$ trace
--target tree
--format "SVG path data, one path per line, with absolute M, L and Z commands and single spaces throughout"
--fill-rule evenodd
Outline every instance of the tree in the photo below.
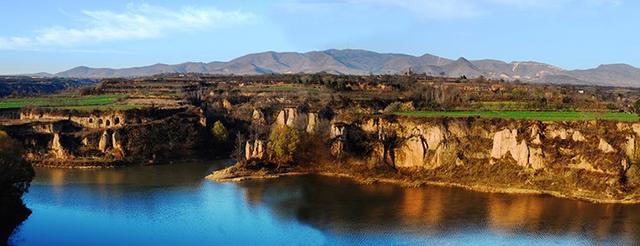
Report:
M 640 99 L 636 101 L 633 105 L 634 109 L 636 113 L 640 113 Z
M 34 176 L 34 171 L 30 164 L 25 161 L 22 157 L 22 149 L 17 141 L 13 139 L 4 131 L 0 130 L 0 196 L 11 196 L 20 197 L 28 188 L 30 183 Z
M 213 125 L 211 132 L 213 137 L 217 144 L 218 143 L 224 143 L 226 142 L 228 137 L 228 133 L 225 127 L 220 121 L 216 121 Z
M 300 142 L 300 138 L 299 133 L 295 129 L 285 126 L 278 126 L 272 130 L 269 136 L 268 149 L 271 154 L 274 161 L 279 164 L 287 163 L 293 161 L 295 153 L 299 146 Z
M 237 133 L 236 136 L 234 143 L 234 149 L 232 153 L 231 154 L 231 158 L 232 158 L 239 162 L 243 162 L 245 159 L 245 144 L 246 140 L 244 135 L 240 133 Z

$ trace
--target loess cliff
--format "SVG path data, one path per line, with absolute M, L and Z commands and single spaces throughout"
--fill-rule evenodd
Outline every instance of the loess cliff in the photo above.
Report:
M 640 171 L 638 167 L 640 123 L 605 121 L 553 121 L 547 122 L 526 120 L 487 119 L 474 117 L 452 118 L 415 118 L 383 115 L 364 117 L 355 120 L 342 116 L 338 113 L 331 117 L 323 116 L 322 112 L 306 111 L 293 108 L 284 108 L 269 115 L 257 109 L 250 114 L 251 128 L 262 129 L 267 132 L 282 126 L 298 131 L 302 139 L 294 156 L 297 161 L 284 165 L 270 166 L 276 154 L 270 145 L 268 134 L 256 134 L 245 142 L 243 160 L 233 167 L 213 173 L 209 178 L 217 180 L 239 180 L 252 177 L 274 177 L 285 174 L 314 173 L 348 176 L 367 182 L 386 181 L 412 185 L 429 184 L 454 185 L 482 191 L 539 193 L 604 202 L 621 202 L 634 203 L 640 201 Z
M 152 163 L 180 158 L 198 157 L 203 151 L 206 134 L 206 119 L 201 110 L 193 108 L 180 108 L 178 109 L 148 109 L 121 111 L 99 111 L 88 113 L 71 112 L 62 110 L 46 111 L 35 109 L 24 109 L 20 114 L 20 119 L 4 126 L 8 133 L 18 140 L 22 141 L 26 149 L 25 158 L 36 165 L 66 167 L 109 167 L 123 165 L 131 163 Z

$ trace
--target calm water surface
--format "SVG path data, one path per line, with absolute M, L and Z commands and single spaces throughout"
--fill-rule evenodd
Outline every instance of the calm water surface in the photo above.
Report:
M 220 162 L 97 170 L 36 169 L 37 176 L 24 200 L 34 213 L 15 231 L 10 243 L 17 245 L 291 245 L 373 244 L 396 245 L 464 245 L 595 244 L 640 244 L 640 206 L 600 205 L 542 196 L 487 194 L 449 188 L 432 187 L 422 188 L 403 188 L 392 185 L 360 185 L 345 179 L 310 176 L 286 178 L 275 180 L 220 184 L 202 179 L 207 173 L 225 164 Z

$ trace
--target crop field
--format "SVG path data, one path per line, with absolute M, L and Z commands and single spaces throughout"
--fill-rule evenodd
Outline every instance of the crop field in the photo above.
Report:
M 323 92 L 324 88 L 319 87 L 299 85 L 287 84 L 283 84 L 279 85 L 251 85 L 240 87 L 240 90 L 244 92 L 303 92 L 318 93 Z
M 469 109 L 473 110 L 488 111 L 526 111 L 527 109 L 531 110 L 532 106 L 528 102 L 508 101 L 486 101 L 484 102 L 472 102 Z
M 579 112 L 571 111 L 567 112 L 533 111 L 444 111 L 440 112 L 432 111 L 411 111 L 409 112 L 399 112 L 394 114 L 398 115 L 412 117 L 450 117 L 454 118 L 467 117 L 497 118 L 504 119 L 521 119 L 547 121 L 577 121 L 600 120 L 623 121 L 636 121 L 640 120 L 639 116 L 635 114 L 616 112 Z
M 45 107 L 68 108 L 93 108 L 102 107 L 114 104 L 127 96 L 119 94 L 91 95 L 83 96 L 75 94 L 59 94 L 61 95 L 39 97 L 17 98 L 4 98 L 0 99 L 0 109 L 11 109 L 20 108 L 28 106 Z

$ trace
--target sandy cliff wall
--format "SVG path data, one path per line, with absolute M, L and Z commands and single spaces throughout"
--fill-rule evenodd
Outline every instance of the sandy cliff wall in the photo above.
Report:
M 206 146 L 206 140 L 208 132 L 203 124 L 205 118 L 201 111 L 194 111 L 172 112 L 159 111 L 158 115 L 136 115 L 120 112 L 108 112 L 67 114 L 63 112 L 43 113 L 42 117 L 38 112 L 24 111 L 22 117 L 25 123 L 8 126 L 9 132 L 25 144 L 26 150 L 25 157 L 31 162 L 44 165 L 81 166 L 108 166 L 129 163 L 153 162 L 178 157 L 197 158 Z
M 548 122 L 525 120 L 513 120 L 470 118 L 412 118 L 388 116 L 375 116 L 350 122 L 336 119 L 319 119 L 316 113 L 303 113 L 290 108 L 275 112 L 274 122 L 266 123 L 272 126 L 289 126 L 310 139 L 305 144 L 321 144 L 323 148 L 300 147 L 300 151 L 310 151 L 299 155 L 317 154 L 321 150 L 327 152 L 319 154 L 332 156 L 334 162 L 344 162 L 369 168 L 384 167 L 403 173 L 414 173 L 411 177 L 442 182 L 461 183 L 467 185 L 482 184 L 540 190 L 551 190 L 577 197 L 593 197 L 599 199 L 639 199 L 630 197 L 639 196 L 640 176 L 638 171 L 640 128 L 640 123 L 601 121 Z M 251 139 L 245 146 L 245 157 L 249 160 L 269 160 L 268 139 Z M 263 114 L 254 112 L 254 121 L 265 122 Z M 308 129 L 322 129 L 314 132 Z M 308 157 L 312 163 L 314 158 Z
M 383 136 L 392 134 L 397 137 L 397 144 L 382 151 L 393 152 L 395 159 L 389 164 L 402 168 L 413 168 L 432 169 L 444 165 L 464 165 L 472 163 L 501 164 L 510 163 L 532 170 L 560 167 L 617 175 L 627 170 L 631 163 L 637 162 L 638 150 L 636 142 L 640 134 L 640 123 L 591 122 L 549 122 L 476 119 L 472 118 L 450 119 L 421 119 L 399 118 L 392 121 L 381 119 L 371 119 L 358 126 L 374 136 L 373 141 L 384 141 Z M 381 162 L 389 161 L 381 158 Z

